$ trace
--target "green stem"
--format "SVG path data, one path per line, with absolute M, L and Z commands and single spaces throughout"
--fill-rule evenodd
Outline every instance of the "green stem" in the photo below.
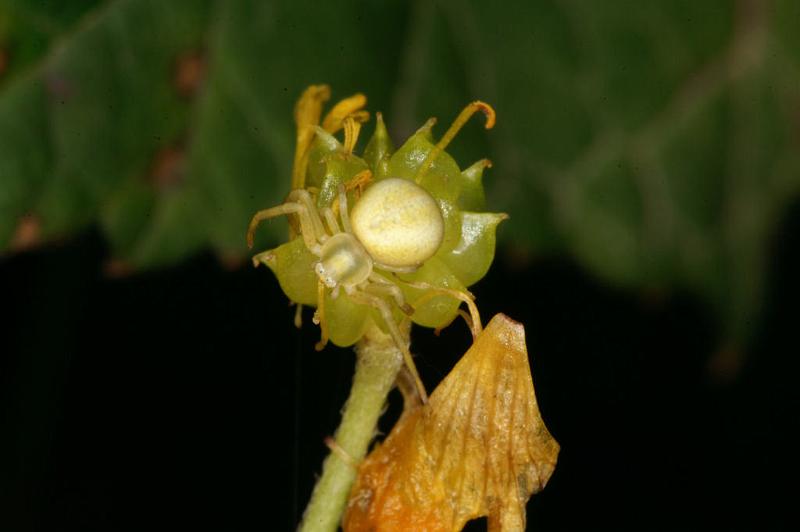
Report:
M 402 354 L 392 339 L 373 326 L 356 346 L 357 363 L 350 395 L 344 407 L 341 423 L 335 435 L 336 444 L 357 464 L 363 459 L 376 432 L 377 423 L 382 411 L 388 394 L 394 385 L 397 375 L 403 364 Z M 354 465 L 335 452 L 331 452 L 324 461 L 322 473 L 315 487 L 298 530 L 302 532 L 328 532 L 337 530 L 356 472 Z M 408 329 L 402 331 L 408 340 Z

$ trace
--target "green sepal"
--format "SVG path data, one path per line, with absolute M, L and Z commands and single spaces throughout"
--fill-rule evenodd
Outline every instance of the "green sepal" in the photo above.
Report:
M 431 289 L 417 289 L 401 283 L 401 289 L 407 302 L 413 306 L 415 310 L 411 317 L 413 322 L 420 325 L 433 328 L 442 327 L 448 324 L 456 317 L 461 301 L 449 295 L 444 294 L 431 296 L 425 296 Z M 411 274 L 400 274 L 399 276 L 402 280 L 414 282 L 423 282 L 438 287 L 464 291 L 465 287 L 442 261 L 435 257 L 430 259 L 418 270 Z M 422 299 L 422 303 L 416 304 Z
M 314 264 L 319 260 L 306 247 L 301 236 L 294 239 L 276 248 L 256 255 L 252 258 L 255 265 L 264 264 L 271 269 L 276 276 L 282 289 L 289 299 L 296 303 L 312 306 L 317 306 L 317 276 L 314 269 Z
M 415 135 L 420 135 L 430 143 L 433 144 L 433 132 L 432 134 L 433 127 L 437 122 L 436 118 L 432 117 L 427 120 L 415 133 Z
M 330 341 L 339 347 L 346 347 L 354 344 L 362 337 L 366 330 L 370 319 L 370 308 L 365 305 L 353 302 L 344 291 L 340 291 L 338 298 L 333 298 L 331 291 L 327 291 L 325 301 L 325 313 Z
M 461 192 L 463 178 L 456 162 L 450 155 L 443 151 L 436 157 L 418 183 L 435 198 L 454 205 Z M 388 176 L 416 180 L 418 171 L 434 147 L 429 130 L 424 125 L 402 145 L 391 157 L 388 167 Z
M 461 212 L 460 238 L 456 246 L 444 253 L 436 255 L 465 286 L 470 286 L 482 278 L 488 270 L 494 258 L 496 241 L 496 231 L 498 224 L 509 217 L 505 213 Z
M 363 153 L 363 157 L 372 171 L 374 176 L 379 179 L 387 176 L 388 172 L 388 163 L 391 155 L 394 151 L 394 147 L 389 135 L 382 117 L 381 113 L 377 113 L 375 130 Z
M 352 154 L 334 153 L 325 158 L 325 173 L 322 179 L 319 193 L 317 199 L 317 207 L 321 208 L 330 206 L 339 193 L 339 186 L 345 183 L 351 179 L 358 173 L 368 168 L 367 163 L 362 159 Z
M 442 243 L 435 256 L 439 256 L 455 248 L 459 242 L 461 237 L 461 229 L 462 223 L 460 210 L 455 207 L 455 205 L 443 200 L 439 200 L 438 202 L 444 223 L 444 234 Z
M 484 169 L 491 166 L 491 162 L 487 159 L 483 159 L 476 162 L 472 165 L 461 172 L 462 178 L 462 188 L 457 202 L 459 209 L 467 211 L 484 211 L 486 203 L 484 189 L 482 179 Z
M 309 149 L 307 174 L 306 175 L 306 186 L 320 187 L 326 172 L 326 160 L 333 155 L 338 154 L 344 154 L 344 147 L 335 137 L 321 128 L 316 127 L 316 136 Z

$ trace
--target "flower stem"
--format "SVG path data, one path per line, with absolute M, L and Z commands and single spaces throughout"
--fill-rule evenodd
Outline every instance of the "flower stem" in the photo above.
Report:
M 373 325 L 356 346 L 357 362 L 350 395 L 344 407 L 341 422 L 335 436 L 335 443 L 344 453 L 331 452 L 324 461 L 322 473 L 313 491 L 311 499 L 304 513 L 303 519 L 298 528 L 299 532 L 328 532 L 337 530 L 352 485 L 356 475 L 355 465 L 362 461 L 376 432 L 376 427 L 388 394 L 394 385 L 397 375 L 403 364 L 402 354 L 391 338 Z M 407 341 L 409 336 L 408 328 L 401 331 Z M 344 457 L 352 458 L 352 464 Z

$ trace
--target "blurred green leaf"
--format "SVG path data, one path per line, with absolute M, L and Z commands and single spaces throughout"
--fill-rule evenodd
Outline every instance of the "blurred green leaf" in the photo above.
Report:
M 171 2 L 148 0 L 45 2 L 0 0 L 0 249 L 19 245 L 20 227 L 34 224 L 44 242 L 64 237 L 96 222 L 107 236 L 114 257 L 142 270 L 172 264 L 209 245 L 226 259 L 246 256 L 244 233 L 252 211 L 281 201 L 287 191 L 293 148 L 292 107 L 302 88 L 312 83 L 329 82 L 337 98 L 359 91 L 369 95 L 372 109 L 386 112 L 388 126 L 398 145 L 431 114 L 448 123 L 469 100 L 480 98 L 497 106 L 498 126 L 487 134 L 477 125 L 466 128 L 451 149 L 462 168 L 487 155 L 495 164 L 485 175 L 490 209 L 512 214 L 498 237 L 530 256 L 567 252 L 603 279 L 631 287 L 686 287 L 716 306 L 731 339 L 745 340 L 759 309 L 768 241 L 784 207 L 800 190 L 800 9 L 796 0 L 726 0 L 657 2 L 554 0 L 495 4 L 465 0 L 328 3 L 227 0 Z M 262 238 L 281 239 L 285 224 L 266 224 Z

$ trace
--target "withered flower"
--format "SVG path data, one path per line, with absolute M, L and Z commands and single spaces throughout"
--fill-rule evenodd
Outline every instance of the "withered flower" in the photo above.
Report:
M 460 531 L 468 520 L 488 515 L 489 531 L 516 531 L 525 529 L 525 505 L 530 496 L 544 488 L 555 467 L 559 446 L 545 426 L 537 406 L 525 343 L 524 327 L 501 313 L 495 316 L 463 357 L 432 394 L 426 406 L 413 396 L 413 387 L 405 387 L 406 405 L 403 414 L 387 438 L 360 465 L 356 482 L 351 492 L 343 524 L 345 531 Z

